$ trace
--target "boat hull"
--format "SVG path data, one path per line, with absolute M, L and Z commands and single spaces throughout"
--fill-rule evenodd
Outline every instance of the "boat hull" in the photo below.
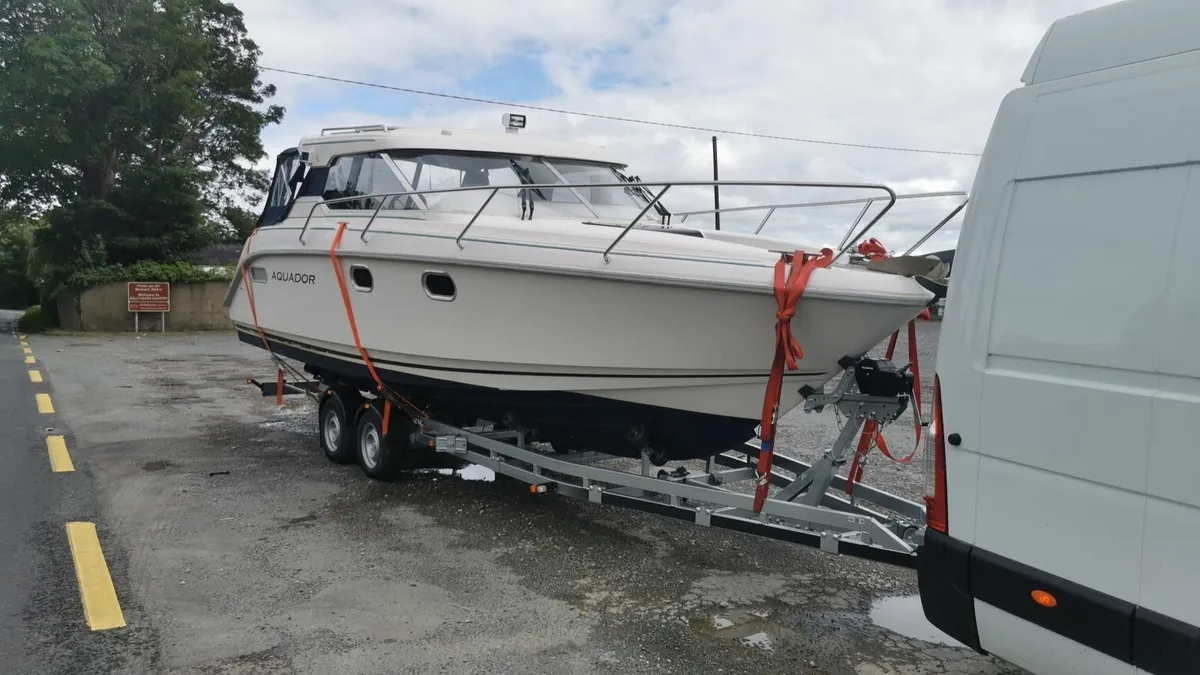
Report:
M 468 425 L 476 417 L 535 429 L 556 444 L 636 457 L 640 451 L 628 438 L 631 428 L 645 427 L 654 447 L 670 459 L 704 458 L 755 437 L 774 349 L 775 300 L 769 291 L 723 290 L 474 264 L 433 264 L 395 252 L 381 255 L 378 243 L 370 255 L 349 251 L 338 257 L 359 337 L 382 379 L 419 405 L 428 405 Z M 372 378 L 357 350 L 347 308 L 327 249 L 314 246 L 305 250 L 273 251 L 267 246 L 247 259 L 253 276 L 254 313 L 244 286 L 231 297 L 230 314 L 244 342 L 261 347 L 260 328 L 274 351 L 330 374 L 369 383 Z M 801 403 L 800 387 L 821 385 L 842 371 L 837 361 L 865 353 L 922 309 L 918 302 L 870 302 L 805 297 L 799 304 L 791 325 L 805 353 L 797 370 L 786 373 L 780 404 L 781 416 Z M 451 295 L 433 293 L 427 280 L 430 274 L 454 281 Z M 370 290 L 354 285 L 351 266 L 367 267 L 371 277 Z
M 674 461 L 708 457 L 755 437 L 758 420 L 731 417 L 619 400 L 574 392 L 533 389 L 501 389 L 418 375 L 391 367 L 391 363 L 372 361 L 382 381 L 434 418 L 456 426 L 470 426 L 480 419 L 528 432 L 529 440 L 551 442 L 556 450 L 593 450 L 620 456 L 639 457 L 642 450 L 629 439 L 629 430 L 641 425 L 653 450 L 661 452 L 662 461 Z M 243 343 L 262 348 L 264 338 L 276 355 L 303 362 L 309 371 L 331 381 L 344 381 L 365 387 L 374 380 L 364 363 L 344 353 L 327 351 L 281 339 L 271 335 L 238 329 L 238 337 Z

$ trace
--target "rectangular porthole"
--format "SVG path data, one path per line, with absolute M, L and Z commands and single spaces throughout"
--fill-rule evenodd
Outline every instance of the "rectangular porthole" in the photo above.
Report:
M 453 301 L 456 296 L 456 286 L 452 278 L 446 273 L 439 271 L 425 271 L 422 277 L 422 281 L 424 289 L 428 297 L 435 300 L 444 301 Z
M 370 271 L 366 266 L 360 265 L 352 265 L 350 269 L 350 274 L 352 283 L 355 289 L 362 292 L 370 292 L 373 288 L 373 277 Z
M 253 281 L 259 283 L 267 283 L 267 275 L 265 268 L 252 266 L 250 269 L 250 274 Z

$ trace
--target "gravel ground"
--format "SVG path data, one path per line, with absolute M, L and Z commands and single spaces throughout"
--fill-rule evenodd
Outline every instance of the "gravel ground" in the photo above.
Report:
M 127 672 L 208 673 L 761 673 L 1020 673 L 1018 669 L 960 648 L 905 636 L 872 623 L 873 602 L 917 593 L 914 572 L 787 544 L 555 496 L 533 496 L 512 480 L 490 482 L 426 473 L 385 484 L 368 480 L 357 467 L 331 465 L 318 452 L 315 413 L 305 399 L 277 408 L 244 380 L 272 373 L 264 352 L 240 344 L 228 332 L 158 336 L 57 335 L 35 337 L 35 347 L 53 383 L 56 408 L 70 435 L 76 466 L 96 483 L 105 548 L 130 625 L 145 647 Z M 837 432 L 834 417 L 796 412 L 783 420 L 780 446 L 811 461 Z M 874 455 L 866 481 L 914 500 L 921 495 L 920 455 L 910 467 L 895 467 Z M 910 636 L 929 632 L 917 603 L 907 599 L 897 621 Z M 904 418 L 887 435 L 895 451 L 912 447 L 911 420 Z M 922 361 L 931 373 L 937 325 L 921 324 Z

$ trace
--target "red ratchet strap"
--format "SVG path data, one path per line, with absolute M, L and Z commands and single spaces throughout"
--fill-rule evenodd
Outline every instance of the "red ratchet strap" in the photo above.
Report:
M 257 333 L 265 348 L 272 357 L 276 358 L 258 322 L 252 284 L 247 273 L 245 265 L 245 255 L 238 261 L 243 283 L 245 287 L 253 321 Z M 284 373 L 282 368 L 277 368 L 277 384 L 276 405 L 283 405 Z M 257 232 L 257 227 L 250 233 L 245 246 L 245 252 L 249 251 L 252 240 Z
M 850 468 L 846 492 L 851 495 L 854 485 L 862 480 L 863 472 L 863 464 L 873 444 L 877 446 L 885 457 L 899 464 L 911 463 L 920 446 L 922 435 L 921 419 L 922 404 L 918 353 L 915 319 L 908 321 L 907 328 L 908 356 L 914 379 L 913 397 L 914 403 L 914 421 L 915 441 L 913 450 L 907 456 L 898 459 L 891 453 L 877 420 L 867 420 L 864 425 L 856 452 Z M 876 239 L 872 238 L 859 244 L 858 251 L 871 260 L 887 258 L 886 248 Z M 886 360 L 892 360 L 898 341 L 899 329 L 891 335 L 885 355 Z M 925 308 L 917 318 L 929 320 L 931 316 L 929 308 Z
M 860 243 L 857 248 L 858 252 L 863 255 L 869 260 L 881 259 L 887 257 L 887 249 L 877 238 L 870 238 Z
M 340 264 L 336 252 L 340 245 L 347 223 L 343 221 L 338 223 L 338 228 L 330 249 L 330 256 L 341 293 L 355 345 L 377 386 L 378 391 L 383 392 L 384 385 L 366 351 L 362 346 L 354 315 L 350 298 L 343 277 Z M 385 398 L 382 433 L 386 436 L 388 432 L 391 409 L 391 401 Z
M 791 329 L 791 321 L 795 314 L 796 305 L 803 293 L 814 269 L 829 267 L 833 258 L 833 251 L 825 247 L 819 256 L 810 256 L 799 250 L 792 255 L 793 263 L 785 281 L 784 271 L 790 258 L 784 253 L 775 265 L 774 292 L 777 302 L 776 347 L 763 406 L 760 437 L 761 447 L 758 457 L 757 482 L 753 509 L 757 513 L 761 511 L 769 492 L 775 434 L 778 417 L 784 369 L 795 370 L 803 356 L 803 352 Z

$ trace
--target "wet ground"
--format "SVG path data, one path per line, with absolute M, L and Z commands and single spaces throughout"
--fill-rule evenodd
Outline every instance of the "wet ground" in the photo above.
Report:
M 102 638 L 111 654 L 102 672 L 229 673 L 762 673 L 1020 673 L 1015 668 L 943 641 L 921 614 L 914 572 L 782 543 L 559 497 L 531 495 L 514 481 L 493 481 L 479 469 L 462 476 L 427 473 L 385 484 L 366 479 L 358 467 L 331 465 L 317 448 L 315 413 L 304 399 L 279 409 L 244 380 L 272 375 L 266 355 L 223 332 L 164 336 L 35 336 L 30 340 L 54 395 L 54 424 L 66 432 L 80 490 L 94 496 L 96 523 L 129 626 L 97 638 L 65 634 L 88 629 L 74 617 L 29 625 L 31 644 L 56 645 L 63 665 L 71 652 Z M 812 460 L 837 431 L 834 417 L 796 412 L 784 419 L 780 446 Z M 866 481 L 915 500 L 921 495 L 920 455 L 910 466 L 896 467 L 873 455 Z M 912 430 L 907 419 L 888 429 L 893 450 L 912 448 Z M 937 326 L 921 325 L 921 358 L 931 373 Z M 44 458 L 44 445 L 26 450 Z M 41 602 L 35 592 L 22 602 Z

